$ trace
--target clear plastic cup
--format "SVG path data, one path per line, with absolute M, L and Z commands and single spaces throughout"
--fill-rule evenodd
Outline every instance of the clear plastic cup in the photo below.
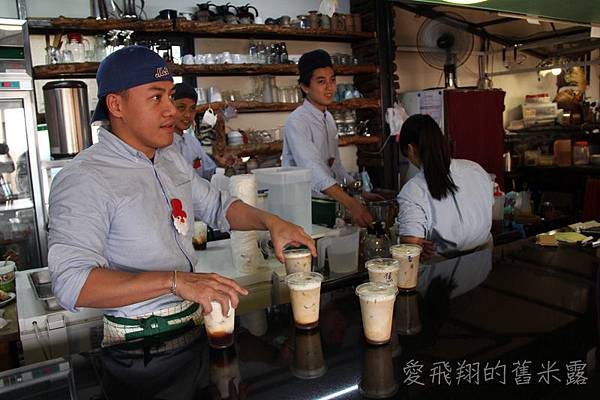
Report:
M 356 292 L 360 300 L 363 328 L 366 340 L 369 344 L 379 345 L 388 343 L 391 339 L 394 305 L 398 289 L 393 283 L 373 282 L 368 282 L 360 285 L 356 288 Z
M 215 301 L 211 301 L 212 312 L 204 317 L 204 323 L 208 338 L 209 345 L 214 348 L 225 348 L 231 346 L 233 343 L 233 339 L 235 316 L 235 310 L 229 302 L 229 314 L 223 316 L 221 304 Z
M 287 276 L 286 280 L 289 290 L 293 314 L 296 327 L 300 329 L 312 329 L 318 325 L 319 318 L 320 296 L 321 283 L 324 277 L 321 274 L 313 272 L 297 272 Z
M 378 258 L 367 261 L 364 265 L 368 271 L 370 282 L 380 282 L 391 283 L 398 287 L 398 277 L 400 268 L 400 264 L 398 260 L 391 258 Z
M 400 262 L 400 268 L 398 278 L 398 287 L 402 290 L 412 290 L 416 289 L 418 278 L 420 255 L 422 251 L 422 246 L 411 244 L 400 244 L 398 245 L 394 245 L 390 247 L 390 252 L 393 258 Z
M 298 272 L 311 272 L 312 268 L 312 255 L 309 249 L 292 249 L 286 250 L 283 253 L 285 260 L 285 265 L 286 273 L 290 274 Z

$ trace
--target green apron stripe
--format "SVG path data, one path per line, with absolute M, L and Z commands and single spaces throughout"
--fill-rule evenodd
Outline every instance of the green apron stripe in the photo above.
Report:
M 136 319 L 132 319 L 123 317 L 118 317 L 107 315 L 103 315 L 107 320 L 116 324 L 128 326 L 137 326 L 141 327 L 146 324 L 145 321 L 156 317 L 166 321 L 169 321 L 186 317 L 196 312 L 199 308 L 199 304 L 193 303 L 190 307 L 178 313 L 166 316 L 156 316 L 152 315 L 147 318 Z

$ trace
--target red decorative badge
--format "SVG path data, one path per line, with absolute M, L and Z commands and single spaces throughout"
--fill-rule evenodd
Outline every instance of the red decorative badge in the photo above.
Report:
M 175 198 L 171 200 L 172 211 L 172 215 L 174 226 L 178 233 L 182 235 L 186 234 L 188 229 L 187 218 L 187 214 L 183 209 L 181 200 Z
M 193 168 L 196 169 L 200 169 L 202 165 L 202 162 L 200 158 L 196 158 L 193 163 Z

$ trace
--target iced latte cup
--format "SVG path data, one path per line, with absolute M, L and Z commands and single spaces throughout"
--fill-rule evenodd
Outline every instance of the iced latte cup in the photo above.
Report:
M 223 315 L 221 305 L 219 302 L 211 301 L 212 312 L 204 317 L 204 322 L 210 346 L 214 348 L 225 348 L 231 346 L 233 343 L 233 338 L 235 314 L 235 310 L 229 302 L 229 315 Z
M 288 286 L 294 319 L 296 327 L 300 329 L 311 329 L 317 326 L 319 318 L 320 296 L 321 283 L 324 277 L 321 274 L 313 272 L 298 272 L 286 276 L 286 282 Z
M 369 282 L 359 285 L 356 289 L 356 293 L 359 297 L 360 301 L 363 326 L 364 334 L 367 342 L 371 344 L 378 345 L 385 344 L 389 342 L 391 338 L 394 305 L 398 289 L 396 286 L 390 283 L 376 282 Z
M 398 280 L 398 287 L 402 290 L 410 291 L 416 289 L 418 278 L 420 255 L 422 251 L 422 246 L 411 244 L 398 244 L 390 247 L 390 252 L 393 258 L 399 261 L 400 265 Z
M 399 261 L 392 258 L 376 258 L 366 262 L 365 266 L 368 271 L 369 281 L 374 282 L 380 282 L 391 283 L 397 286 L 398 284 L 398 277 L 400 266 Z
M 290 249 L 283 252 L 285 263 L 286 274 L 290 274 L 298 272 L 311 272 L 312 266 L 312 255 L 309 249 Z

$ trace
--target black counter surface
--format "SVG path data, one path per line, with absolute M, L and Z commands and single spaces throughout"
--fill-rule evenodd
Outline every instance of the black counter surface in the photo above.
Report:
M 108 348 L 70 356 L 77 399 L 344 399 L 369 398 L 436 399 L 600 399 L 600 380 L 595 365 L 598 340 L 597 297 L 597 268 L 600 260 L 592 250 L 574 247 L 538 248 L 530 239 L 421 267 L 417 292 L 397 296 L 392 341 L 384 346 L 368 346 L 363 337 L 359 301 L 353 290 L 364 275 L 323 286 L 319 327 L 313 331 L 303 332 L 295 330 L 290 305 L 285 303 L 286 295 L 270 295 L 271 306 L 241 307 L 238 314 L 234 347 L 224 350 L 209 349 L 202 326 L 177 335 L 160 344 L 145 343 L 131 348 Z

